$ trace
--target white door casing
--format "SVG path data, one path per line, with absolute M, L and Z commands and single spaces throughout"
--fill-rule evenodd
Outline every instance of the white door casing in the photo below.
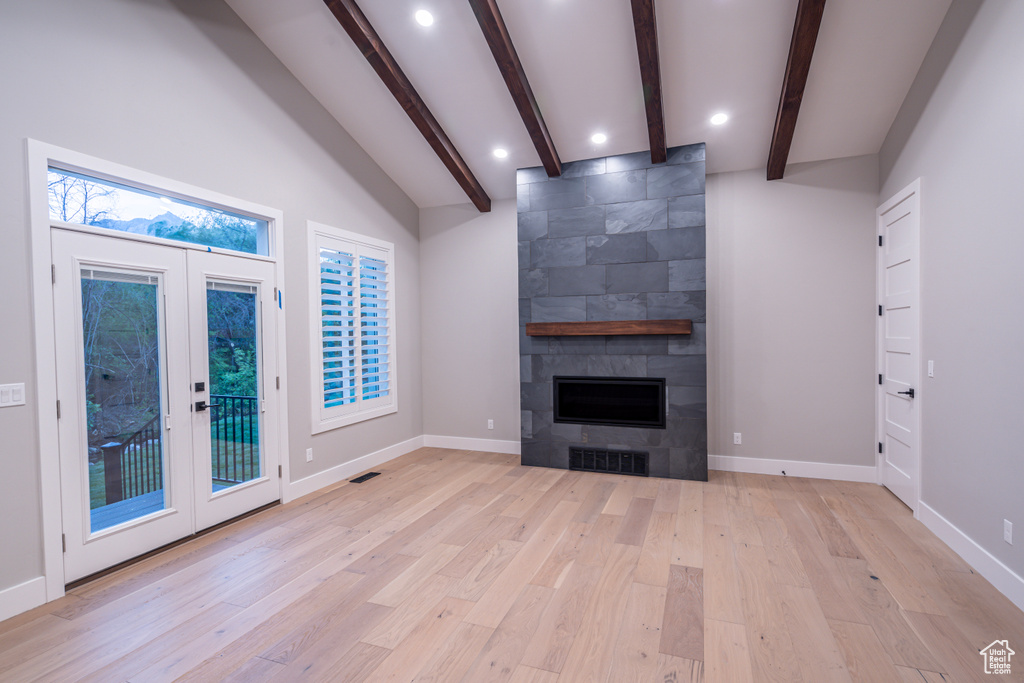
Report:
M 877 367 L 881 379 L 877 394 L 877 432 L 880 452 L 878 456 L 879 480 L 917 514 L 920 497 L 921 450 L 920 445 L 921 406 L 920 365 L 920 180 L 917 180 L 877 208 L 876 218 L 879 241 L 877 267 L 879 312 L 877 328 Z

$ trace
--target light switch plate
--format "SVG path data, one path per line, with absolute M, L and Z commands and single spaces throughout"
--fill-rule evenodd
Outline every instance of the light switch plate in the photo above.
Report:
M 25 387 L 24 383 L 18 383 L 16 384 L 8 384 L 0 385 L 0 407 L 8 407 L 21 405 L 25 405 Z

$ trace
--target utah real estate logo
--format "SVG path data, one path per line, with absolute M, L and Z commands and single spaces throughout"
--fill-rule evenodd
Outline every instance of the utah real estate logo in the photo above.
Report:
M 980 650 L 980 654 L 985 658 L 985 663 L 984 674 L 1007 675 L 1011 673 L 1011 667 L 1010 658 L 1016 653 L 1010 648 L 1007 640 L 997 640 Z

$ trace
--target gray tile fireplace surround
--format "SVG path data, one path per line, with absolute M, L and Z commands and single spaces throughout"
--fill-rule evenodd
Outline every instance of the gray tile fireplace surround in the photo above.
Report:
M 518 170 L 519 297 L 522 464 L 567 469 L 570 446 L 633 450 L 649 452 L 649 476 L 707 481 L 705 209 L 705 147 L 704 143 L 670 149 L 667 164 L 652 165 L 649 151 L 564 164 L 562 177 L 549 179 L 542 167 Z M 667 379 L 667 429 L 553 423 L 552 376 L 659 377 Z M 694 334 L 667 336 L 525 336 L 525 324 L 532 322 L 568 322 L 691 318 Z

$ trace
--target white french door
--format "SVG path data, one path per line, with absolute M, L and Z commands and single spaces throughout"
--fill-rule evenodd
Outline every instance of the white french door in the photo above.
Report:
M 279 498 L 276 391 L 270 391 L 276 360 L 273 297 L 274 268 L 269 262 L 54 228 L 52 235 L 59 425 L 62 515 L 65 544 L 65 581 L 72 581 L 186 536 Z
M 878 288 L 880 304 L 878 330 L 878 357 L 880 380 L 877 405 L 877 427 L 880 447 L 879 470 L 881 482 L 916 513 L 920 496 L 920 315 L 919 301 L 920 273 L 919 247 L 920 233 L 920 211 L 919 182 L 914 182 L 877 209 L 877 226 L 880 239 L 878 263 Z

